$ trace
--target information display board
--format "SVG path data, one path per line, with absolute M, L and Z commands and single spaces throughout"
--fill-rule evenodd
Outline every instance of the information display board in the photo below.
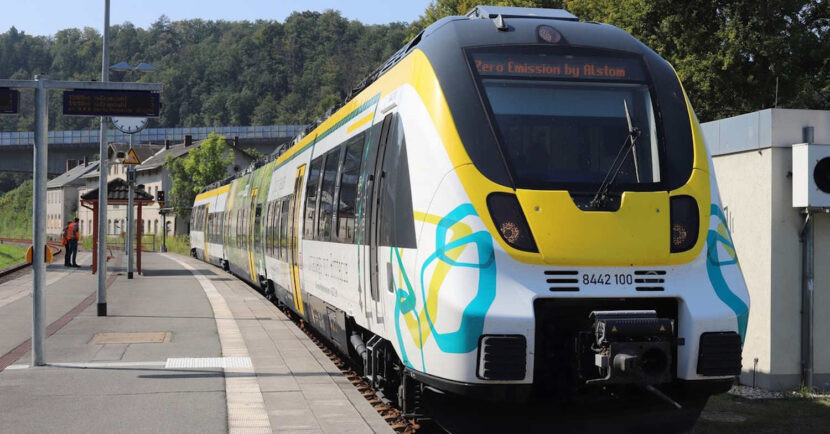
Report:
M 151 92 L 137 91 L 78 90 L 63 92 L 63 114 L 73 116 L 110 116 L 133 117 L 159 117 L 160 109 L 160 94 Z
M 633 57 L 623 57 L 601 56 L 578 54 L 558 55 L 542 53 L 517 53 L 500 51 L 498 52 L 472 52 L 471 56 L 477 73 L 482 77 L 494 78 L 499 77 L 512 77 L 550 79 L 584 80 L 623 81 L 635 81 L 642 82 L 646 81 L 646 76 L 641 60 Z
M 12 89 L 0 88 L 0 114 L 14 114 L 18 113 L 19 95 L 19 91 Z

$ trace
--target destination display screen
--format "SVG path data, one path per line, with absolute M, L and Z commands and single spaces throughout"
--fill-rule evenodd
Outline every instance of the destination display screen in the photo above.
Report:
M 0 89 L 0 114 L 14 114 L 18 113 L 19 91 L 11 89 L 7 89 L 3 88 L 5 89 Z
M 591 80 L 630 81 L 645 82 L 646 76 L 641 62 L 638 58 L 563 54 L 541 54 L 494 52 L 473 52 L 470 56 L 479 75 L 489 77 L 519 77 L 549 79 Z
M 159 117 L 160 105 L 160 95 L 157 93 L 141 91 L 117 91 L 95 90 L 76 90 L 72 91 L 65 91 L 63 95 L 63 114 L 78 116 L 113 116 L 136 117 Z

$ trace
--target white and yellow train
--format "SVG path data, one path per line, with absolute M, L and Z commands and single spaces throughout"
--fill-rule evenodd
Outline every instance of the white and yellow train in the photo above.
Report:
M 610 25 L 582 22 L 562 10 L 478 7 L 467 15 L 438 20 L 403 48 L 359 86 L 344 105 L 275 158 L 225 184 L 208 188 L 195 199 L 191 229 L 192 253 L 200 259 L 223 266 L 294 311 L 343 352 L 364 362 L 364 374 L 379 391 L 411 412 L 423 387 L 496 399 L 522 399 L 608 393 L 634 387 L 699 410 L 709 395 L 726 391 L 739 371 L 750 301 L 720 205 L 712 164 L 697 120 L 676 73 L 666 61 L 627 33 Z

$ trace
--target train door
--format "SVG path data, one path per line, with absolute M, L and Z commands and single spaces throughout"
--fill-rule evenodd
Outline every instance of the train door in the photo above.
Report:
M 367 313 L 373 310 L 378 323 L 383 321 L 382 303 L 380 303 L 380 285 L 383 281 L 380 274 L 387 275 L 386 270 L 381 270 L 379 266 L 380 225 L 382 205 L 381 201 L 386 175 L 384 168 L 384 160 L 392 122 L 394 114 L 389 114 L 384 119 L 377 144 L 377 153 L 370 153 L 370 178 L 371 182 L 368 186 L 367 215 L 369 220 L 367 225 L 369 252 L 369 269 L 370 291 L 364 294 Z M 371 154 L 374 154 L 374 161 L 371 160 Z
M 210 223 L 210 213 L 209 211 L 210 207 L 210 203 L 206 203 L 204 210 L 203 230 L 204 246 L 204 253 L 205 261 L 208 262 L 210 261 L 209 251 L 208 247 L 209 235 L 211 230 Z
M 261 208 L 257 208 L 257 200 L 258 188 L 252 188 L 251 199 L 249 211 L 246 237 L 248 241 L 246 244 L 250 271 L 251 281 L 257 283 L 258 279 L 256 271 L 254 255 L 255 250 L 255 235 L 257 232 L 254 222 L 259 220 L 259 216 L 257 210 L 261 212 Z M 251 183 L 253 180 L 253 174 L 251 177 Z
M 290 273 L 290 283 L 295 309 L 302 315 L 304 315 L 304 310 L 301 292 L 299 266 L 299 233 L 300 227 L 302 203 L 303 181 L 306 169 L 306 165 L 302 165 L 297 168 L 295 176 L 295 182 L 293 194 L 290 201 L 289 218 L 289 227 L 288 258 Z
M 262 244 L 263 246 L 262 233 L 263 230 L 262 225 L 262 204 L 258 202 L 255 206 L 253 233 L 254 239 L 253 247 L 254 257 L 254 268 L 256 275 L 256 266 L 259 265 L 262 270 L 264 275 L 264 267 L 261 267 L 261 262 L 263 257 Z

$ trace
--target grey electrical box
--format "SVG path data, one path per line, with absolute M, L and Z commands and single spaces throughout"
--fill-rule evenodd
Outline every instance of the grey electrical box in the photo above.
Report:
M 819 208 L 830 207 L 830 145 L 804 143 L 792 145 L 792 154 L 793 207 L 804 208 L 804 207 Z

